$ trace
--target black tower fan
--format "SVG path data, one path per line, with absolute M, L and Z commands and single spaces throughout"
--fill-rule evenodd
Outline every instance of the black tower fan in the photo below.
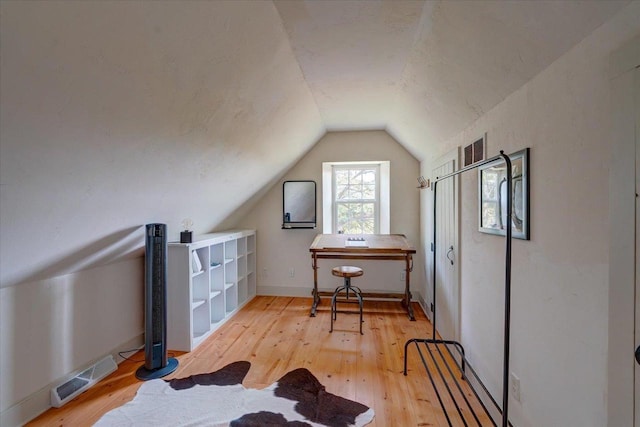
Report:
M 166 338 L 167 332 L 167 241 L 166 224 L 146 224 L 145 285 L 145 364 L 136 371 L 136 378 L 143 380 L 148 380 L 163 377 L 174 371 L 178 365 L 177 359 L 167 357 Z

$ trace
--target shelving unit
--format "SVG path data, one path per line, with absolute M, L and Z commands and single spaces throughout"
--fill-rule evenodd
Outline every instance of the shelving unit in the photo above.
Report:
M 256 237 L 255 230 L 232 230 L 232 231 L 208 234 L 195 237 L 193 243 L 168 243 L 168 278 L 167 289 L 168 293 L 167 316 L 168 323 L 167 336 L 168 348 L 172 350 L 191 351 L 238 310 L 256 295 L 256 269 L 255 259 Z

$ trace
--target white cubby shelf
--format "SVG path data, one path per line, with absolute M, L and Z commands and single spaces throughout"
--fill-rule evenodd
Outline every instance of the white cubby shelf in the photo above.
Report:
M 256 295 L 256 272 L 255 261 L 256 235 L 255 230 L 232 230 L 223 232 L 194 236 L 193 243 L 183 243 L 169 242 L 168 247 L 167 322 L 167 346 L 169 350 L 191 351 Z M 194 266 L 198 267 L 202 266 L 202 270 L 194 271 Z

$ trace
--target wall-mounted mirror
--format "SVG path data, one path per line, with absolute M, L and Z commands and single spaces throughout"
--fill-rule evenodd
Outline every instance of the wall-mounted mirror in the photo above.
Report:
M 286 229 L 299 228 L 316 228 L 316 185 L 315 181 L 304 181 L 285 181 L 283 184 L 283 223 L 282 228 Z

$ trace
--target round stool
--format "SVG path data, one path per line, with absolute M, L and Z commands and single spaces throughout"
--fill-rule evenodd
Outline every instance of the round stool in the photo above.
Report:
M 340 266 L 332 269 L 332 275 L 344 278 L 344 284 L 336 288 L 332 296 L 331 311 L 331 327 L 330 332 L 333 332 L 333 324 L 337 317 L 337 302 L 357 302 L 355 301 L 349 301 L 350 291 L 356 296 L 359 305 L 360 325 L 360 333 L 362 336 L 363 310 L 363 300 L 361 290 L 357 287 L 351 285 L 351 278 L 361 276 L 363 275 L 363 271 L 361 268 L 352 266 Z M 338 300 L 337 297 L 342 292 L 346 292 L 346 300 Z M 342 313 L 358 313 L 354 311 L 339 311 Z

